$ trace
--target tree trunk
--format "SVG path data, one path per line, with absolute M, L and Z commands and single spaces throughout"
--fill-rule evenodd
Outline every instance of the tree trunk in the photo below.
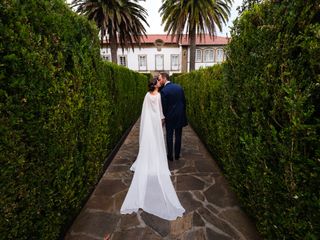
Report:
M 103 45 L 103 38 L 105 37 L 106 33 L 103 27 L 101 27 L 100 32 L 100 39 L 101 43 L 100 41 L 101 48 L 105 47 Z
M 190 61 L 189 70 L 190 72 L 194 70 L 195 70 L 195 61 L 196 45 L 196 31 L 194 27 L 193 30 L 192 28 L 189 34 L 190 42 Z
M 112 62 L 117 64 L 117 42 L 116 35 L 112 35 L 114 36 L 110 36 L 109 42 L 110 42 L 111 58 Z

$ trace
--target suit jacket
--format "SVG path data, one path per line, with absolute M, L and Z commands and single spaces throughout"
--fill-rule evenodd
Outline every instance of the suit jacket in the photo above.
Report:
M 186 126 L 187 125 L 186 110 L 186 102 L 184 92 L 181 86 L 180 85 L 169 82 L 164 86 L 160 92 L 161 94 L 161 99 L 163 111 L 163 113 L 165 117 L 166 127 L 174 129 Z

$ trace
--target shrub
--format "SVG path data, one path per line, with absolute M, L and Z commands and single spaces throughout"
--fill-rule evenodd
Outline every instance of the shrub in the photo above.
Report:
M 183 75 L 185 73 L 172 73 L 174 74 L 170 75 L 170 81 L 175 82 L 175 79 L 179 76 Z
M 259 230 L 266 239 L 316 239 L 320 232 L 318 221 L 320 217 L 319 175 L 320 143 L 320 107 L 320 87 L 319 78 L 320 46 L 319 1 L 285 0 L 274 2 L 266 2 L 255 6 L 250 10 L 243 12 L 241 18 L 236 21 L 232 33 L 232 38 L 227 51 L 228 59 L 222 68 L 222 74 L 217 66 L 178 77 L 177 81 L 183 85 L 187 94 L 188 105 L 188 114 L 192 124 L 217 158 L 225 173 L 247 211 L 256 219 Z
M 105 158 L 127 128 L 137 119 L 146 89 L 146 77 L 124 68 L 103 63 L 100 59 L 98 33 L 95 27 L 84 18 L 72 12 L 62 0 L 44 1 L 32 0 L 23 2 L 10 0 L 0 2 L 1 17 L 0 22 L 1 33 L 0 38 L 0 146 L 1 152 L 0 159 L 1 165 L 0 184 L 1 194 L 0 225 L 1 239 L 57 239 L 64 227 L 78 212 L 84 200 L 100 176 Z

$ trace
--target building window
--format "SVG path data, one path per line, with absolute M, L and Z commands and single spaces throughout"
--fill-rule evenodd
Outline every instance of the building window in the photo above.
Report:
M 139 55 L 138 58 L 139 70 L 147 70 L 147 55 Z
M 111 61 L 111 59 L 110 55 L 102 55 L 102 59 L 106 61 Z
M 195 61 L 198 62 L 202 62 L 202 53 L 201 49 L 196 49 Z
M 179 55 L 171 55 L 171 70 L 179 70 Z
M 204 62 L 214 62 L 214 53 L 213 49 L 206 49 L 204 52 Z
M 217 49 L 216 54 L 216 59 L 218 63 L 219 61 L 219 63 L 223 61 L 224 57 L 224 50 L 222 49 Z
M 111 57 L 108 53 L 108 49 L 104 48 L 103 48 L 101 49 L 100 50 L 101 58 L 106 61 L 111 61 Z
M 119 64 L 123 66 L 127 66 L 127 57 L 125 56 L 119 56 Z
M 164 56 L 162 55 L 155 55 L 155 70 L 163 70 L 164 68 Z

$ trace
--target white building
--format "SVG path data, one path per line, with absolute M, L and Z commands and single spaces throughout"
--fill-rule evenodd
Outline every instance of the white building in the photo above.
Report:
M 165 34 L 159 35 L 147 35 L 147 38 L 143 38 L 140 48 L 137 46 L 134 50 L 130 49 L 122 51 L 121 47 L 118 50 L 118 63 L 127 67 L 133 70 L 145 73 L 145 72 L 156 73 L 164 71 L 170 73 L 168 74 L 185 72 L 189 71 L 190 49 L 187 38 L 183 37 L 179 43 L 176 43 L 176 40 Z M 211 38 L 207 35 L 201 39 L 197 37 L 196 46 L 196 58 L 195 69 L 199 69 L 201 67 L 211 66 L 225 60 L 224 48 L 228 42 L 228 37 L 217 37 Z M 100 50 L 102 58 L 109 61 L 111 60 L 111 53 L 107 43 L 104 43 Z

